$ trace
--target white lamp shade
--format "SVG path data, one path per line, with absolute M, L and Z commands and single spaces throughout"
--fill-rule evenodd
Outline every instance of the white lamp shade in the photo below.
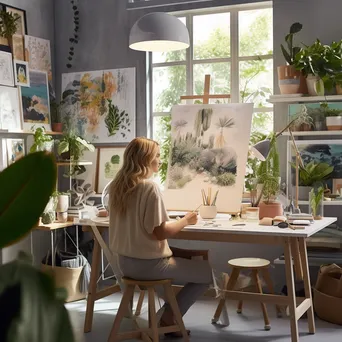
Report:
M 157 12 L 148 14 L 140 18 L 133 26 L 130 33 L 129 43 L 129 47 L 134 50 L 142 51 L 161 52 L 180 50 L 188 48 L 190 44 L 189 34 L 187 28 L 177 17 L 161 12 Z

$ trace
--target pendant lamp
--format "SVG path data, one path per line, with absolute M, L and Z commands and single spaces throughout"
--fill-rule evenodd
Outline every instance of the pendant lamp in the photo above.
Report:
M 133 26 L 130 33 L 129 42 L 129 47 L 134 50 L 156 52 L 165 52 L 185 49 L 189 47 L 190 43 L 189 34 L 187 28 L 177 17 L 161 12 L 157 12 L 155 13 L 150 13 L 140 18 Z

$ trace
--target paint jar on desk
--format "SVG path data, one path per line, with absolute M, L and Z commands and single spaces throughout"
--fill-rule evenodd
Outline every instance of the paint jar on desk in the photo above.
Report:
M 245 214 L 246 220 L 251 221 L 258 221 L 259 219 L 259 207 L 247 207 L 245 210 Z
M 199 210 L 199 213 L 202 219 L 214 219 L 216 217 L 217 213 L 217 207 L 215 206 L 201 206 Z

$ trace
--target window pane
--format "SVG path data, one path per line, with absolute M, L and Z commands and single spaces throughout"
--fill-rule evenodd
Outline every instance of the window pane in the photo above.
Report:
M 161 63 L 179 61 L 184 61 L 186 58 L 186 51 L 184 48 L 183 50 L 167 52 L 153 52 L 152 55 L 152 62 L 155 63 Z M 186 25 L 186 18 L 184 17 L 179 17 L 178 19 L 185 25 Z
M 221 63 L 199 64 L 195 64 L 193 68 L 194 72 L 194 93 L 197 95 L 203 95 L 204 91 L 204 83 L 206 74 L 211 74 L 211 79 L 210 94 L 230 94 L 230 63 Z M 220 103 L 228 103 L 228 100 L 219 100 Z M 216 99 L 212 99 L 209 103 L 214 103 L 218 101 Z
M 167 112 L 171 110 L 172 105 L 180 103 L 180 96 L 185 95 L 186 91 L 186 67 L 181 65 L 182 66 L 158 67 L 153 68 L 153 112 Z
M 271 107 L 272 105 L 266 101 L 271 94 L 273 94 L 273 60 L 267 59 L 268 60 L 246 61 L 240 62 L 240 102 L 249 103 L 253 102 L 255 107 Z
M 230 13 L 220 13 L 218 14 L 202 15 L 194 16 L 193 19 L 194 53 L 194 59 L 201 59 L 224 58 L 230 56 Z
M 272 8 L 267 9 L 244 11 L 239 11 L 239 56 L 251 56 L 271 54 L 273 53 L 273 31 Z
M 273 131 L 273 112 L 256 112 L 253 114 L 252 127 L 252 132 L 257 132 L 262 133 L 268 135 L 269 133 Z

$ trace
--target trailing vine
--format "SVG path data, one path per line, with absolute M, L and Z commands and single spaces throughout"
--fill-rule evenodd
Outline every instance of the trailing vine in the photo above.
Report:
M 78 44 L 79 40 L 79 34 L 78 34 L 80 27 L 80 18 L 79 14 L 80 14 L 78 6 L 78 0 L 71 0 L 70 2 L 72 7 L 73 13 L 73 25 L 74 23 L 73 30 L 73 34 L 69 39 L 70 45 L 68 57 L 68 61 L 66 65 L 68 69 L 72 68 L 72 64 L 75 54 L 75 46 Z

